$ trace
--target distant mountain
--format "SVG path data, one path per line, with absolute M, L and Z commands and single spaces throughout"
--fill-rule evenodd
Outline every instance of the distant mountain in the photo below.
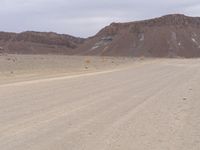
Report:
M 58 34 L 51 32 L 35 32 L 29 31 L 27 32 L 23 32 L 18 34 L 16 33 L 0 32 L 0 51 L 4 51 L 6 53 L 10 53 L 29 54 L 70 54 L 74 53 L 73 50 L 79 46 L 77 45 L 79 45 L 84 42 L 84 39 L 71 36 L 70 35 Z
M 153 19 L 148 20 L 131 22 L 125 23 L 114 23 L 104 28 L 98 33 L 94 36 L 87 39 L 79 38 L 68 35 L 52 33 L 52 32 L 47 33 L 43 32 L 34 32 L 12 33 L 0 32 L 0 52 L 12 53 L 33 54 L 57 54 L 80 55 L 92 55 L 115 56 L 125 56 L 138 57 L 142 56 L 151 57 L 185 57 L 189 58 L 194 57 L 200 57 L 200 17 L 190 17 L 180 14 L 172 14 Z
M 94 36 L 88 39 L 78 48 L 77 52 L 81 52 L 82 55 L 97 55 L 120 56 L 136 56 L 159 57 L 200 57 L 200 17 L 189 17 L 184 15 L 178 14 L 174 14 L 172 15 L 168 15 L 158 18 L 148 20 L 140 21 L 125 23 L 114 23 L 104 28 L 98 33 Z

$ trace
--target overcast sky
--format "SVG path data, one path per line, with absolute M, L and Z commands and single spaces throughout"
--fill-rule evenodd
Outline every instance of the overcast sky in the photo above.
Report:
M 0 31 L 20 32 L 28 30 L 41 31 L 53 31 L 55 32 L 69 34 L 82 37 L 87 37 L 92 35 L 99 31 L 103 27 L 110 24 L 112 22 L 122 22 L 140 20 L 160 16 L 167 14 L 178 13 L 183 13 L 187 15 L 194 16 L 200 16 L 200 0 L 0 0 L 0 25 Z

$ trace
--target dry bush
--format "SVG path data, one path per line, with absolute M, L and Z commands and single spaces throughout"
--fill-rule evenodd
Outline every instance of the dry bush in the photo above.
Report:
M 86 60 L 85 61 L 86 64 L 90 64 L 92 62 L 88 59 Z

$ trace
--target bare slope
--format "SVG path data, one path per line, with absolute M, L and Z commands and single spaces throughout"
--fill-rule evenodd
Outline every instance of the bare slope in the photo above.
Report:
M 82 54 L 91 55 L 101 55 L 124 56 L 139 56 L 162 57 L 200 57 L 200 17 L 190 17 L 178 14 L 173 15 L 169 15 L 149 20 L 133 22 L 125 23 L 113 23 L 103 29 L 95 36 L 90 38 L 80 47 L 80 51 L 82 51 Z

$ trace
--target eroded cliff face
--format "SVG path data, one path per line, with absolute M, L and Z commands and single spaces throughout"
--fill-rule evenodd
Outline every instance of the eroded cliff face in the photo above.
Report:
M 70 35 L 58 34 L 51 32 L 36 32 L 28 31 L 30 32 L 25 32 L 17 34 L 18 33 L 14 33 L 0 32 L 0 46 L 2 50 L 6 53 L 35 54 L 49 54 L 53 53 L 60 54 L 72 54 L 74 49 L 78 47 L 78 45 L 79 45 L 84 42 L 84 39 L 71 36 Z
M 113 23 L 103 29 L 93 37 L 89 38 L 79 49 L 82 50 L 82 54 L 89 55 L 98 55 L 121 56 L 137 56 L 160 57 L 200 57 L 200 17 L 190 17 L 183 15 L 177 14 L 169 15 L 158 18 L 148 20 L 140 21 L 125 23 Z

